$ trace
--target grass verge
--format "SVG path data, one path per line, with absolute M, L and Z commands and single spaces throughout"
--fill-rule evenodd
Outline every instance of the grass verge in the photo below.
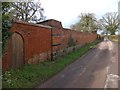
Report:
M 109 38 L 111 41 L 116 42 L 120 42 L 120 35 L 110 35 Z
M 66 66 L 74 61 L 84 54 L 95 45 L 100 41 L 96 40 L 98 41 L 95 41 L 91 43 L 85 45 L 81 48 L 77 50 L 62 57 L 58 57 L 55 61 L 48 61 L 44 62 L 34 65 L 26 65 L 19 69 L 13 69 L 9 71 L 4 72 L 3 77 L 3 88 L 30 88 L 34 87 L 39 84 L 40 84 L 54 75 L 65 68 Z

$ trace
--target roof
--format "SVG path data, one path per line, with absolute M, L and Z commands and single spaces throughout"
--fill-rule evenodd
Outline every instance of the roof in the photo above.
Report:
M 39 24 L 46 25 L 57 28 L 63 28 L 62 25 L 63 24 L 59 21 L 54 19 L 50 19 L 40 22 L 36 23 Z

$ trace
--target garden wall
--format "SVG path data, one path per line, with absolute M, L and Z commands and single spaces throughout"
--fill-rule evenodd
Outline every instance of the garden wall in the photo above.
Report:
M 7 46 L 3 55 L 3 61 L 2 59 L 3 66 L 3 70 L 6 70 L 10 68 L 18 68 L 25 64 L 34 64 L 47 60 L 53 60 L 55 56 L 65 54 L 64 52 L 70 52 L 74 50 L 75 49 L 79 48 L 83 45 L 87 43 L 89 43 L 93 41 L 97 38 L 97 35 L 92 33 L 85 33 L 63 28 L 61 22 L 52 19 L 50 20 L 49 20 L 35 24 L 32 24 L 18 21 L 14 22 L 10 30 L 13 33 L 11 37 L 9 38 Z

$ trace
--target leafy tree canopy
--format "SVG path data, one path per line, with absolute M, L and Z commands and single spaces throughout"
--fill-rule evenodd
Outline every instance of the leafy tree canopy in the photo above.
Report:
M 78 17 L 80 18 L 79 22 L 78 22 L 70 27 L 73 29 L 79 31 L 85 32 L 89 32 L 96 31 L 97 27 L 98 29 L 97 20 L 94 14 L 92 13 L 83 13 Z
M 11 3 L 9 2 L 2 2 L 2 46 L 4 51 L 5 45 L 7 40 L 10 35 L 9 29 L 11 26 L 11 17 L 10 19 L 11 15 L 10 13 Z
M 118 13 L 116 12 L 108 12 L 110 13 L 106 13 L 102 18 L 102 19 L 99 20 L 100 23 L 102 27 L 105 27 L 103 28 L 107 31 L 105 31 L 107 35 L 108 34 L 114 35 L 116 31 L 120 24 L 118 20 Z

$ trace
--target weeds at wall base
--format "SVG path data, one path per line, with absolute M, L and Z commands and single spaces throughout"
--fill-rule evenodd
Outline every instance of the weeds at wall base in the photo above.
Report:
M 3 77 L 3 88 L 29 88 L 36 87 L 36 85 L 39 85 L 50 78 L 51 77 L 58 73 L 58 72 L 62 70 L 68 65 L 73 62 L 77 59 L 81 57 L 84 54 L 90 49 L 92 49 L 90 48 L 99 42 L 100 41 L 95 41 L 95 42 L 88 44 L 87 44 L 83 46 L 79 49 L 76 50 L 72 52 L 67 54 L 67 55 L 61 57 L 57 57 L 54 61 L 48 61 L 42 62 L 38 64 L 34 65 L 26 65 L 19 69 L 12 69 L 9 71 L 4 72 Z

